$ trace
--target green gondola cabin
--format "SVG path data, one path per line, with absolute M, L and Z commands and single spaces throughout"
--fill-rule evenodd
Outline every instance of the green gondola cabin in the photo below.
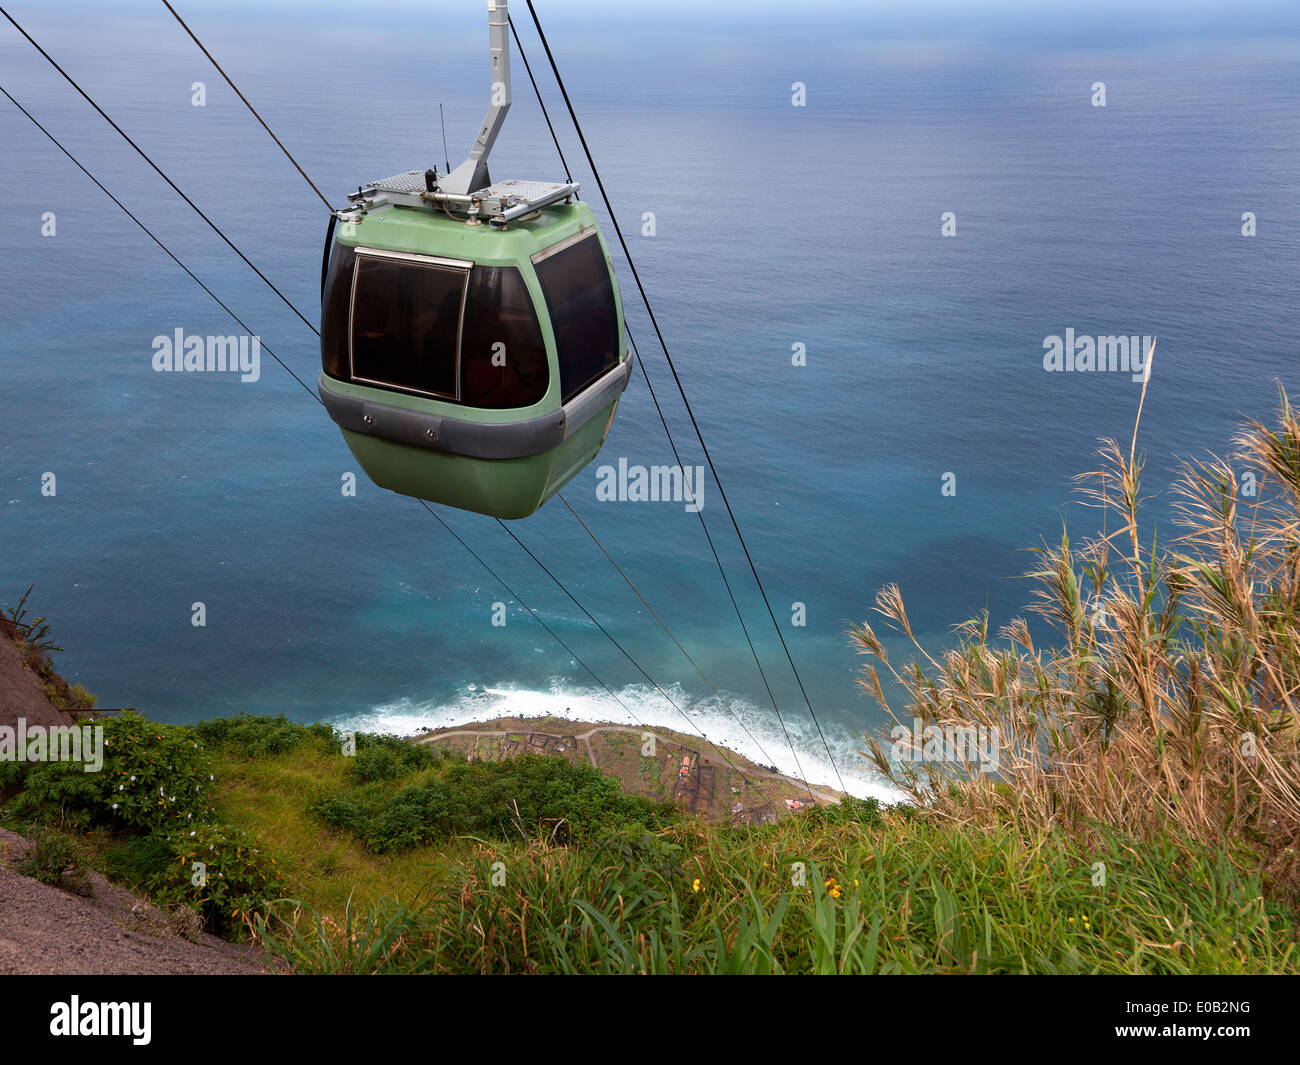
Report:
M 375 484 L 396 492 L 502 518 L 522 518 L 534 512 L 597 455 L 631 373 L 619 291 L 606 245 L 588 206 L 576 199 L 577 185 L 511 181 L 490 185 L 485 159 L 509 104 L 504 2 L 489 6 L 495 84 L 505 77 L 505 102 L 494 104 L 471 155 L 460 168 L 440 178 L 435 171 L 410 171 L 359 189 L 337 218 L 323 271 L 320 396 L 356 459 Z

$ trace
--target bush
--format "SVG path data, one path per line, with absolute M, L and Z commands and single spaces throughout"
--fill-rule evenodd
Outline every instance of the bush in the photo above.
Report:
M 450 752 L 441 751 L 427 745 L 411 743 L 396 737 L 361 734 L 356 737 L 357 751 L 351 767 L 352 773 L 363 782 L 371 782 L 395 779 L 438 765 L 446 759 Z
M 242 830 L 223 825 L 206 823 L 195 826 L 182 836 L 169 841 L 170 857 L 166 864 L 147 879 L 145 886 L 154 900 L 163 906 L 180 905 L 196 910 L 209 930 L 225 936 L 238 931 L 268 904 L 283 895 L 283 880 L 274 859 L 261 852 L 256 839 Z
M 114 879 L 147 892 L 164 907 L 179 904 L 199 912 L 207 929 L 221 934 L 241 929 L 246 915 L 268 897 L 278 897 L 280 880 L 274 861 L 263 856 L 251 835 L 216 823 L 210 801 L 214 781 L 208 754 L 192 728 L 151 723 L 138 714 L 124 713 L 99 722 L 104 728 L 104 763 L 101 772 L 85 773 L 82 763 L 6 763 L 6 777 L 24 788 L 4 807 L 9 819 L 26 819 L 80 830 L 103 824 L 126 837 L 106 851 L 103 865 Z M 242 718 L 228 728 L 208 728 L 207 734 L 239 750 L 283 751 L 321 732 L 278 719 Z M 64 875 L 76 846 L 64 836 L 36 829 L 31 868 L 44 881 L 77 887 L 79 865 Z
M 851 824 L 871 828 L 880 828 L 884 822 L 884 807 L 875 797 L 861 798 L 846 795 L 836 804 L 816 807 L 802 816 L 811 825 L 846 825 Z M 904 805 L 900 810 L 909 810 Z
M 145 834 L 180 829 L 189 822 L 208 819 L 212 777 L 210 762 L 188 728 L 150 722 L 136 713 L 125 713 L 94 723 L 104 729 L 104 763 L 100 772 L 88 773 L 80 762 L 42 762 L 12 763 L 7 775 L 24 788 L 7 806 L 9 815 L 79 828 L 103 824 Z
M 310 739 L 331 744 L 336 740 L 334 731 L 328 724 L 305 725 L 290 721 L 283 715 L 276 717 L 252 715 L 241 713 L 233 717 L 213 719 L 193 725 L 193 730 L 201 741 L 209 747 L 245 757 L 288 753 Z
M 89 896 L 93 894 L 93 889 L 76 845 L 73 841 L 61 833 L 45 827 L 38 826 L 31 830 L 32 847 L 17 867 L 19 872 L 46 884 L 75 892 L 80 895 Z
M 594 838 L 592 849 L 592 863 L 608 863 L 624 871 L 634 871 L 656 874 L 671 883 L 685 878 L 681 868 L 688 854 L 684 848 L 661 835 L 655 834 L 643 825 L 636 824 L 605 829 Z
M 352 831 L 374 854 L 404 851 L 448 836 L 469 835 L 502 838 L 540 833 L 558 843 L 590 839 L 604 830 L 630 826 L 656 829 L 680 817 L 674 808 L 622 793 L 617 783 L 590 766 L 575 765 L 559 758 L 531 755 L 492 763 L 463 763 L 436 758 L 439 775 L 394 791 L 379 784 L 368 784 L 347 794 L 318 798 L 312 805 L 313 812 L 329 824 Z
M 897 758 L 888 734 L 868 740 L 874 764 L 930 815 L 953 820 L 1088 833 L 1092 824 L 1120 825 L 1151 836 L 1167 832 L 1229 849 L 1246 844 L 1261 863 L 1270 894 L 1300 900 L 1300 738 L 1294 693 L 1300 688 L 1300 418 L 1283 392 L 1276 427 L 1251 422 L 1236 435 L 1231 456 L 1186 464 L 1173 486 L 1175 540 L 1146 536 L 1140 507 L 1143 460 L 1135 445 L 1104 441 L 1101 470 L 1082 475 L 1086 504 L 1103 509 L 1110 534 L 1072 543 L 1064 531 L 1059 545 L 1039 549 L 1034 608 L 1056 629 L 1055 647 L 1037 647 L 1023 617 L 991 636 L 988 612 L 958 625 L 958 646 L 936 656 L 922 650 L 925 662 L 898 669 L 879 636 L 865 623 L 851 630 L 854 641 L 907 695 L 908 709 L 895 716 L 874 663 L 864 669 L 861 682 L 898 724 L 981 729 L 1001 744 L 994 774 L 961 759 Z M 908 638 L 915 638 L 897 585 L 879 593 L 876 610 Z M 1248 495 L 1239 486 L 1257 481 Z

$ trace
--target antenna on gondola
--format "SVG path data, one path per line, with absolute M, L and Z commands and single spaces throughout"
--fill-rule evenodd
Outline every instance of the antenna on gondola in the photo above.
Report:
M 449 155 L 447 146 L 444 109 L 441 101 L 439 105 L 444 150 L 445 172 L 450 173 Z

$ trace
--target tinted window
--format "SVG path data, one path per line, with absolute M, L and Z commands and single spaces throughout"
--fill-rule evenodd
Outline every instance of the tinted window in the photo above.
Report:
M 538 261 L 535 265 L 551 318 L 557 344 L 563 402 L 567 401 L 617 363 L 619 348 L 616 307 L 611 278 L 598 238 L 593 230 L 591 235 Z
M 357 256 L 352 315 L 351 353 L 352 373 L 354 379 L 419 392 L 455 398 L 461 313 L 467 270 L 373 257 L 362 254 Z
M 461 402 L 469 406 L 493 409 L 524 407 L 540 401 L 547 390 L 549 378 L 545 347 L 531 298 L 519 271 L 515 268 L 475 266 L 471 274 L 461 346 Z
M 322 302 L 321 338 L 322 342 L 322 369 L 328 376 L 345 380 L 350 376 L 348 366 L 348 317 L 355 259 L 354 248 L 337 242 L 332 250 Z

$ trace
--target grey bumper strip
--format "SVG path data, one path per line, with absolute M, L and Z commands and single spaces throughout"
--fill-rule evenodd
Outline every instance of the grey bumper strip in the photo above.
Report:
M 497 424 L 486 424 L 413 410 L 378 401 L 354 398 L 330 390 L 330 379 L 321 374 L 317 390 L 332 419 L 344 429 L 390 441 L 431 450 L 484 459 L 524 458 L 553 449 L 623 393 L 627 386 L 633 365 L 631 353 L 619 364 L 558 410 L 522 421 Z

